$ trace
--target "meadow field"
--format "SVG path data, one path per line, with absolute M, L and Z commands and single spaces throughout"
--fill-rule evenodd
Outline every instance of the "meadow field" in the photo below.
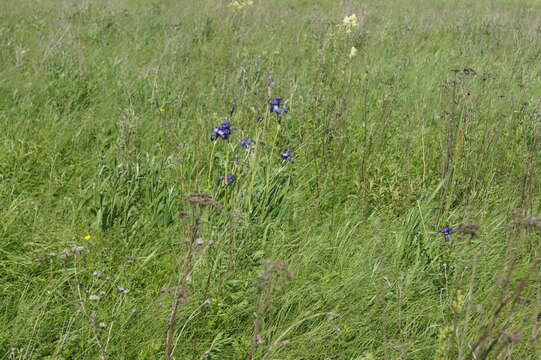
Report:
M 0 0 L 0 359 L 337 360 L 416 359 L 541 359 L 541 2 L 532 0 L 223 0 Z

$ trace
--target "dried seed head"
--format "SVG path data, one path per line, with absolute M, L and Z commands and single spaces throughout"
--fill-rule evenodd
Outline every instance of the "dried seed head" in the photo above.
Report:
M 80 252 L 84 251 L 84 247 L 82 246 L 75 246 L 71 248 L 71 252 L 75 254 L 82 253 Z
M 36 256 L 35 260 L 38 262 L 44 261 L 45 260 L 45 256 L 41 255 L 37 255 L 39 256 Z
M 160 289 L 162 293 L 167 292 L 171 293 L 173 295 L 178 298 L 180 303 L 186 303 L 191 295 L 191 293 L 189 289 L 183 286 L 174 286 L 176 287 L 166 288 L 168 287 L 163 287 Z
M 465 235 L 469 235 L 472 237 L 476 237 L 478 236 L 477 232 L 479 229 L 480 225 L 475 223 L 463 223 L 458 225 L 457 230 L 460 234 L 461 233 Z
M 256 285 L 259 287 L 263 287 L 268 283 L 272 283 L 276 281 L 281 277 L 287 277 L 289 280 L 293 276 L 291 272 L 288 271 L 288 266 L 286 262 L 280 261 L 273 261 L 264 265 L 263 270 L 258 280 L 256 280 Z
M 520 341 L 521 337 L 519 334 L 510 332 L 508 331 L 504 331 L 503 334 L 509 343 L 515 343 L 519 341 Z
M 224 206 L 212 198 L 212 195 L 208 193 L 193 193 L 191 194 L 187 194 L 186 197 L 189 202 L 195 205 L 198 205 L 203 207 L 207 206 L 211 206 L 221 210 Z
M 512 224 L 518 224 L 522 225 L 526 227 L 536 228 L 540 230 L 541 230 L 541 217 L 540 217 L 536 215 L 531 215 L 533 216 L 525 217 L 519 217 L 515 218 L 512 222 Z

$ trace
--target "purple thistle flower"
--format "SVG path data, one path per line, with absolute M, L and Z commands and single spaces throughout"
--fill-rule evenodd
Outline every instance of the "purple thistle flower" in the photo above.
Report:
M 278 97 L 269 101 L 270 108 L 270 112 L 273 112 L 277 114 L 278 115 L 280 115 L 283 110 L 284 113 L 288 113 L 288 111 L 286 107 L 282 105 L 281 107 L 281 103 L 283 99 L 283 98 Z
M 224 184 L 224 186 L 228 186 L 235 182 L 235 175 L 231 173 L 228 173 L 225 177 L 223 176 L 220 177 L 221 180 Z
M 281 153 L 280 155 L 283 160 L 285 160 L 290 159 L 293 154 L 293 152 L 287 149 L 284 149 Z
M 450 234 L 456 233 L 454 232 L 456 231 L 448 226 L 446 226 L 442 229 L 438 230 L 438 232 L 443 234 L 444 235 L 444 239 L 450 241 L 451 239 Z
M 246 138 L 241 141 L 240 146 L 244 148 L 246 152 L 251 152 L 252 150 L 253 145 L 257 144 L 256 143 L 255 140 L 254 140 L 250 138 Z
M 211 134 L 210 139 L 212 141 L 214 141 L 220 138 L 223 140 L 227 140 L 228 136 L 232 134 L 232 130 L 237 129 L 231 125 L 231 120 L 227 117 L 224 122 L 218 127 L 214 129 L 213 130 Z

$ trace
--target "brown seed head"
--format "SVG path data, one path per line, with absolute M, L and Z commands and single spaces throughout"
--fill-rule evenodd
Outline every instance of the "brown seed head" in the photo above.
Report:
M 210 206 L 214 207 L 218 209 L 222 209 L 223 207 L 224 206 L 212 198 L 212 195 L 208 193 L 193 193 L 191 194 L 187 194 L 186 197 L 189 202 L 195 205 L 198 205 L 203 207 L 206 206 Z

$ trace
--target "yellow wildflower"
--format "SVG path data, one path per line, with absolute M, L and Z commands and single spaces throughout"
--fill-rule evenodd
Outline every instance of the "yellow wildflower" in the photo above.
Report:
M 163 113 L 165 112 L 165 109 L 162 107 L 160 107 L 159 110 L 162 114 Z
M 87 235 L 83 238 L 86 240 L 91 240 L 92 239 L 91 235 Z
M 238 11 L 245 7 L 253 5 L 253 0 L 233 0 L 228 6 Z
M 356 14 L 352 14 L 352 15 L 344 17 L 342 24 L 344 28 L 346 33 L 351 33 L 352 29 L 356 27 L 358 27 L 358 20 Z
M 356 57 L 356 55 L 358 51 L 354 46 L 352 46 L 350 51 L 349 58 L 353 58 L 355 55 Z

